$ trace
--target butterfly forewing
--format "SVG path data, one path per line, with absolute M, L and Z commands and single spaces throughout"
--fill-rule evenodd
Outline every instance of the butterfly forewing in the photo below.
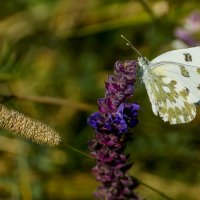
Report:
M 174 50 L 167 52 L 163 54 L 162 54 L 151 61 L 152 64 L 154 64 L 165 61 L 172 62 L 176 62 L 181 63 L 185 65 L 196 66 L 196 67 L 200 67 L 200 47 L 191 47 L 193 48 L 182 49 Z

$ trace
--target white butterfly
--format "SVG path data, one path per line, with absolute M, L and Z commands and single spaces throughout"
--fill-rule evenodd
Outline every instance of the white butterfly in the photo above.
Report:
M 138 63 L 142 70 L 142 81 L 144 82 L 152 107 L 153 112 L 156 116 L 159 115 L 165 122 L 168 121 L 172 124 L 176 124 L 187 123 L 191 121 L 195 118 L 196 114 L 196 108 L 194 104 L 200 101 L 200 47 L 196 47 L 184 49 L 175 50 L 167 52 L 157 57 L 151 61 L 148 61 L 147 58 L 143 57 L 139 51 L 132 46 L 137 52 L 140 56 L 138 59 Z

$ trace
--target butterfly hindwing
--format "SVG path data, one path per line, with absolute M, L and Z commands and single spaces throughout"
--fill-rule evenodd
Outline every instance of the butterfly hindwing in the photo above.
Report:
M 174 80 L 180 84 L 188 90 L 188 102 L 193 103 L 195 103 L 199 101 L 200 99 L 200 67 L 191 66 L 185 65 L 179 63 L 165 62 L 164 62 L 161 64 L 158 63 L 155 67 L 154 66 L 151 70 L 154 75 L 155 73 L 155 76 L 164 76 L 169 77 Z
M 165 121 L 169 121 L 171 125 L 172 124 L 177 124 L 191 122 L 189 121 L 193 120 L 196 114 L 196 108 L 194 104 L 189 101 L 189 93 L 187 89 L 171 77 L 163 75 L 159 75 L 151 71 L 150 74 L 150 78 L 144 81 L 144 82 L 146 86 L 147 92 L 152 105 L 152 109 L 155 115 L 159 114 L 161 118 Z

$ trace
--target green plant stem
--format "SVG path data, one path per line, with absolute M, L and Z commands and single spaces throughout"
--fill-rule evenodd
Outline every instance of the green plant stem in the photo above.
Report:
M 63 144 L 63 146 L 68 148 L 69 149 L 82 155 L 86 157 L 92 158 L 93 160 L 93 157 L 86 153 L 78 149 L 67 144 Z
M 142 5 L 144 8 L 144 9 L 149 15 L 153 20 L 154 21 L 158 20 L 157 19 L 157 18 L 150 6 L 146 0 L 138 0 Z
M 148 188 L 155 192 L 161 196 L 168 200 L 175 200 L 173 199 L 162 192 L 151 186 L 139 180 L 138 180 L 141 185 L 143 185 Z

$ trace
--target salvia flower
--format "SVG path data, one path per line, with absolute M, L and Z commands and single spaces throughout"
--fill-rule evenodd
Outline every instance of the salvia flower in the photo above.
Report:
M 136 80 L 136 61 L 126 61 L 123 63 L 120 61 L 116 61 L 114 69 L 114 73 L 108 77 L 105 83 L 106 90 L 105 97 L 98 100 L 99 111 L 92 114 L 88 119 L 88 124 L 94 129 L 95 137 L 91 139 L 88 144 L 91 154 L 96 160 L 96 166 L 92 169 L 97 181 L 101 182 L 101 186 L 98 187 L 95 193 L 96 197 L 102 200 L 140 200 L 140 199 L 133 190 L 138 186 L 138 181 L 127 174 L 127 170 L 133 165 L 127 161 L 129 156 L 123 152 L 126 147 L 126 143 L 130 137 L 129 129 L 134 127 L 137 125 L 138 121 L 137 117 L 140 106 L 135 103 L 126 103 L 126 100 L 132 96 L 134 91 L 134 84 Z

